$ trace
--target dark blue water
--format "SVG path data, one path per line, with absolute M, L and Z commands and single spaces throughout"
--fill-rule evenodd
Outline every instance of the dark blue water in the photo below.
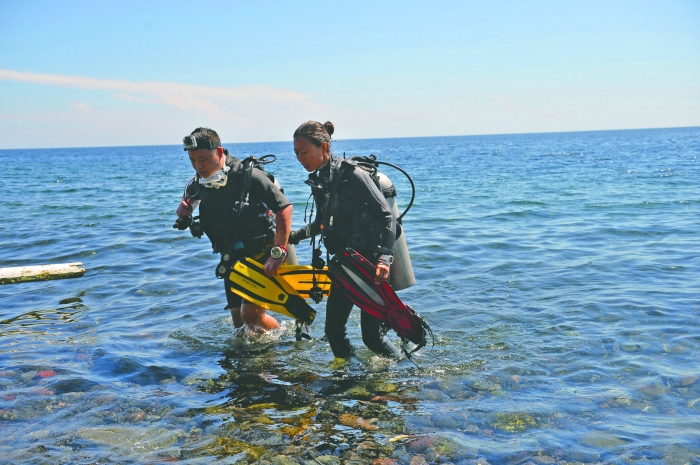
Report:
M 322 337 L 324 302 L 310 331 L 315 340 L 295 342 L 292 321 L 280 316 L 284 331 L 250 340 L 233 332 L 208 241 L 173 229 L 174 212 L 192 168 L 179 146 L 0 151 L 3 173 L 0 179 L 0 267 L 82 261 L 88 272 L 80 279 L 0 286 L 0 462 L 17 463 L 372 463 L 587 463 L 680 464 L 700 461 L 700 128 L 552 134 L 336 141 L 335 154 L 374 154 L 409 171 L 417 187 L 415 204 L 403 222 L 418 284 L 400 293 L 432 326 L 436 346 L 424 348 L 413 357 L 421 369 L 406 361 L 387 361 L 362 348 L 357 310 L 348 325 L 359 356 L 347 363 L 334 359 Z M 294 227 L 301 227 L 308 193 L 304 172 L 293 156 L 291 142 L 227 145 L 235 156 L 277 154 L 278 161 L 269 166 L 294 203 Z M 407 205 L 411 188 L 399 173 L 386 170 L 399 189 L 399 204 Z M 309 262 L 309 249 L 298 247 L 301 262 Z

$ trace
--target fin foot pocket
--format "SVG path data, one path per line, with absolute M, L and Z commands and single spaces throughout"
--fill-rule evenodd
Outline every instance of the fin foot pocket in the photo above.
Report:
M 275 276 L 266 277 L 263 265 L 248 257 L 235 263 L 229 275 L 230 290 L 234 293 L 260 307 L 301 321 L 306 324 L 311 324 L 315 318 L 316 312 L 293 287 L 283 277 Z
M 417 345 L 410 353 L 412 353 L 426 345 L 428 332 L 435 343 L 432 331 L 426 321 L 411 307 L 402 302 L 388 283 L 384 282 L 378 285 L 374 281 L 375 266 L 369 261 L 352 249 L 348 248 L 342 253 L 336 254 L 330 262 L 329 268 L 333 282 L 337 284 L 354 304 L 364 311 L 395 331 L 400 337 Z

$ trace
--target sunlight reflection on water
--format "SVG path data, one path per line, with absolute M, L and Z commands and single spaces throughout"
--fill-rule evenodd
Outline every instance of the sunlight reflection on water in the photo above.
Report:
M 7 168 L 3 183 L 7 191 L 23 193 L 0 206 L 7 228 L 0 229 L 1 267 L 81 261 L 89 271 L 80 279 L 0 287 L 0 453 L 13 463 L 93 462 L 148 463 L 221 459 L 222 463 L 337 463 L 367 463 L 380 458 L 407 465 L 420 456 L 429 463 L 570 463 L 695 463 L 700 456 L 699 264 L 697 231 L 700 206 L 699 128 L 536 135 L 337 141 L 334 150 L 349 155 L 374 153 L 410 172 L 419 191 L 404 224 L 418 284 L 399 293 L 428 321 L 436 335 L 435 343 L 414 354 L 417 365 L 378 358 L 361 346 L 358 311 L 353 312 L 348 328 L 359 355 L 350 361 L 334 360 L 322 333 L 325 317 L 321 304 L 308 341 L 296 342 L 292 321 L 282 318 L 282 332 L 253 338 L 233 332 L 208 242 L 173 229 L 174 211 L 190 169 L 178 147 L 151 147 L 0 151 Z M 278 162 L 267 167 L 280 179 L 295 206 L 294 225 L 300 228 L 308 192 L 288 143 L 230 145 L 235 155 L 278 153 Z M 145 153 L 168 160 L 153 173 L 123 172 Z M 399 203 L 408 199 L 408 183 L 387 169 L 399 192 Z M 87 182 L 86 172 L 102 173 L 100 183 Z M 311 259 L 307 246 L 297 248 L 302 262 Z

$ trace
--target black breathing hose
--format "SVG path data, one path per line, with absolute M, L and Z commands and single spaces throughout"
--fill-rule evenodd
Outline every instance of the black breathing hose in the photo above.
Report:
M 416 192 L 415 186 L 413 181 L 410 175 L 406 171 L 399 167 L 391 163 L 380 161 L 375 159 L 371 161 L 364 161 L 365 157 L 349 157 L 353 160 L 360 164 L 380 164 L 389 166 L 399 171 L 407 178 L 411 185 L 412 189 L 412 193 L 410 201 L 403 213 L 399 215 L 398 219 L 402 219 L 410 209 L 414 201 Z

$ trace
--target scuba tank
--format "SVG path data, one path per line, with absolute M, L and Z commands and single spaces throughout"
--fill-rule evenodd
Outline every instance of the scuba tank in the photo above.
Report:
M 389 205 L 396 219 L 397 229 L 401 228 L 401 234 L 395 238 L 394 247 L 394 260 L 390 267 L 390 273 L 388 281 L 392 288 L 396 291 L 408 288 L 414 285 L 416 281 L 401 221 L 412 205 L 415 197 L 415 186 L 409 174 L 401 168 L 393 164 L 377 160 L 376 155 L 372 154 L 368 156 L 355 156 L 348 159 L 357 166 L 368 171 Z M 399 171 L 406 176 L 412 187 L 412 194 L 410 202 L 403 213 L 399 214 L 398 206 L 396 201 L 397 191 L 388 176 L 378 171 L 379 165 L 387 165 Z
M 393 254 L 394 262 L 390 265 L 389 284 L 396 291 L 408 288 L 414 285 L 416 281 L 407 246 L 406 239 L 401 226 L 401 220 L 412 206 L 415 196 L 415 186 L 410 176 L 401 168 L 393 164 L 377 160 L 375 154 L 367 156 L 354 156 L 347 159 L 350 164 L 369 173 L 371 178 L 386 200 L 397 222 L 397 233 L 400 227 L 402 232 L 395 238 Z M 377 170 L 380 164 L 389 166 L 399 171 L 406 176 L 412 187 L 412 194 L 410 202 L 403 213 L 399 214 L 398 206 L 396 202 L 397 191 L 389 177 Z M 332 199 L 336 198 L 336 190 L 342 171 L 342 167 L 337 176 L 339 177 L 333 184 L 332 191 L 326 195 Z M 332 229 L 333 218 L 331 214 L 328 224 Z M 315 186 L 313 182 L 306 181 L 312 188 L 312 193 Z M 331 201 L 330 209 L 334 208 Z M 329 163 L 333 162 L 332 157 Z
M 289 265 L 297 265 L 299 264 L 295 250 L 295 246 L 291 244 L 287 244 L 286 249 L 287 247 L 287 252 L 288 254 L 284 264 Z
M 395 291 L 403 290 L 412 286 L 416 283 L 416 280 L 411 262 L 405 235 L 403 229 L 401 233 L 395 240 L 394 245 L 394 260 L 390 267 L 389 283 Z M 377 172 L 380 190 L 385 194 L 385 197 L 398 223 L 399 219 L 399 212 L 396 200 L 396 190 L 388 176 L 381 172 Z M 390 191 L 393 195 L 387 196 Z

